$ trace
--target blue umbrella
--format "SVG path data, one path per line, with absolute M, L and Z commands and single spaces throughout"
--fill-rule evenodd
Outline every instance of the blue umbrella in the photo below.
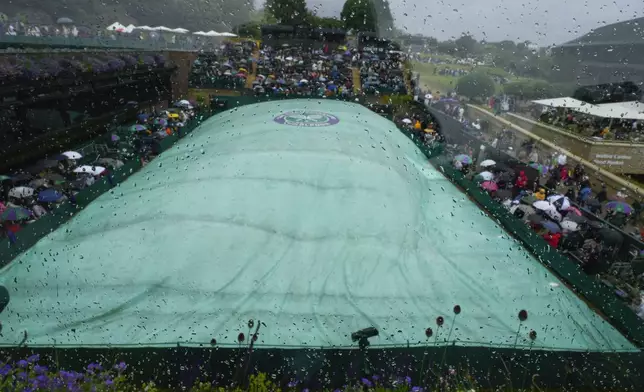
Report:
M 148 120 L 149 116 L 149 115 L 144 113 L 142 114 L 137 115 L 137 119 L 142 122 L 146 122 Z
M 55 202 L 59 200 L 65 196 L 61 193 L 53 189 L 47 189 L 42 191 L 38 194 L 38 201 L 41 202 Z
M 546 229 L 552 233 L 556 233 L 561 232 L 561 230 L 560 226 L 556 223 L 548 220 L 545 220 L 541 222 L 541 226 Z

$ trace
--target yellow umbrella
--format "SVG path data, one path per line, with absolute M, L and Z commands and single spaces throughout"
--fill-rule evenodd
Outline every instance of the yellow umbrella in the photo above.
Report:
M 239 68 L 238 72 L 243 72 L 247 73 L 248 71 L 247 69 L 243 68 Z
M 177 119 L 179 118 L 179 114 L 175 113 L 169 113 L 168 116 L 168 118 L 173 119 Z

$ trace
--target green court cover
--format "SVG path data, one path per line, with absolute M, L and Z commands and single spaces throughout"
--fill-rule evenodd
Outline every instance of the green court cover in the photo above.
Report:
M 258 346 L 351 346 L 351 332 L 374 326 L 381 334 L 371 339 L 372 346 L 426 343 L 425 328 L 435 329 L 430 344 L 456 340 L 459 345 L 530 346 L 529 329 L 538 331 L 535 348 L 593 350 L 633 350 L 633 345 L 578 298 L 432 166 L 394 124 L 358 104 L 323 100 L 286 100 L 244 106 L 216 115 L 123 183 L 101 197 L 0 272 L 0 281 L 8 287 L 13 297 L 3 315 L 2 344 L 17 344 L 28 331 L 27 345 L 166 345 L 209 343 L 213 337 L 220 344 L 236 344 L 238 332 L 248 333 L 248 319 L 262 320 Z M 517 314 L 523 308 L 530 315 L 520 329 Z M 463 311 L 454 319 L 452 308 L 458 304 Z M 436 317 L 444 316 L 444 327 L 436 328 Z

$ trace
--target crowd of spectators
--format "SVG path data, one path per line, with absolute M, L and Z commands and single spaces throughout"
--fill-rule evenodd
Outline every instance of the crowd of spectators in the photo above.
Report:
M 279 47 L 264 46 L 260 53 L 257 78 L 253 84 L 253 88 L 256 94 L 264 94 L 268 93 L 279 95 L 293 94 L 302 95 L 332 96 L 337 95 L 350 97 L 353 93 L 353 84 L 352 71 L 350 66 L 352 54 L 343 47 L 333 50 L 327 47 L 320 49 L 310 49 L 294 48 L 285 44 Z
M 191 87 L 209 88 L 226 88 L 230 89 L 239 88 L 243 88 L 246 84 L 249 73 L 252 72 L 253 60 L 253 52 L 255 49 L 255 43 L 251 41 L 233 43 L 229 42 L 223 44 L 218 48 L 213 51 L 201 52 L 193 65 L 189 79 L 189 83 Z
M 610 196 L 604 183 L 596 190 L 582 165 L 569 166 L 566 156 L 559 154 L 547 155 L 536 147 L 534 142 L 514 140 L 506 130 L 487 138 L 480 123 L 466 121 L 456 109 L 446 113 L 462 121 L 466 132 L 489 142 L 488 148 L 504 151 L 509 158 L 517 158 L 520 163 L 498 162 L 479 156 L 479 150 L 467 144 L 457 145 L 451 150 L 452 164 L 489 193 L 492 198 L 507 207 L 509 211 L 540 235 L 552 247 L 562 252 L 589 274 L 596 277 L 614 290 L 616 295 L 629 304 L 640 317 L 644 318 L 644 308 L 641 291 L 644 286 L 644 259 L 641 251 L 626 238 L 631 234 L 641 241 L 642 237 L 636 226 L 642 207 L 637 203 L 632 205 L 627 202 L 628 196 L 623 189 Z
M 562 108 L 554 108 L 544 111 L 535 106 L 531 108 L 528 114 L 542 122 L 565 129 L 591 139 L 606 140 L 640 141 L 644 139 L 644 123 L 641 121 L 622 119 L 614 119 L 602 118 Z
M 192 104 L 187 101 L 179 101 L 174 107 L 160 112 L 139 113 L 136 123 L 129 126 L 119 127 L 100 139 L 75 151 L 66 151 L 35 163 L 6 175 L 0 175 L 0 224 L 2 228 L 1 234 L 7 236 L 12 241 L 16 241 L 16 234 L 25 226 L 35 221 L 68 200 L 74 202 L 77 193 L 90 186 L 102 177 L 109 177 L 112 171 L 121 167 L 130 159 L 141 159 L 144 165 L 160 152 L 159 142 L 173 133 L 180 133 L 183 126 L 194 114 Z
M 362 89 L 366 92 L 394 93 L 407 94 L 407 87 L 405 83 L 404 72 L 405 68 L 402 55 L 398 52 L 391 51 L 384 53 L 366 53 L 358 54 L 356 60 L 360 73 Z

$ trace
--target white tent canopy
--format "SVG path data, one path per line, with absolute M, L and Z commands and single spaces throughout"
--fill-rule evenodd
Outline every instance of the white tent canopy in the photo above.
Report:
M 636 101 L 626 102 L 610 103 L 597 105 L 602 111 L 605 115 L 602 117 L 618 118 L 640 120 L 644 120 L 644 104 L 640 102 Z
M 531 101 L 534 103 L 550 107 L 567 108 L 582 113 L 604 118 L 627 119 L 631 119 L 644 120 L 644 104 L 635 101 L 631 102 L 610 103 L 597 105 L 591 104 L 569 97 L 564 97 L 560 98 L 555 98 Z

